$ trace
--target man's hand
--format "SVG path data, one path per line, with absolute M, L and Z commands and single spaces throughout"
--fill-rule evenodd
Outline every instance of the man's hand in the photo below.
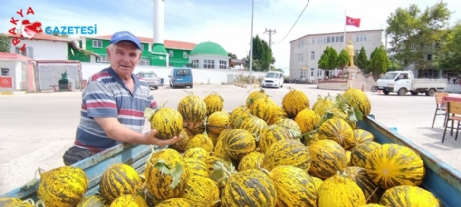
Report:
M 176 143 L 176 142 L 180 140 L 181 136 L 176 136 L 166 140 L 160 139 L 155 136 L 158 130 L 154 129 L 152 130 L 146 134 L 145 134 L 147 141 L 148 139 L 150 143 L 151 142 L 152 145 L 156 145 L 162 147 L 166 145 L 172 145 Z

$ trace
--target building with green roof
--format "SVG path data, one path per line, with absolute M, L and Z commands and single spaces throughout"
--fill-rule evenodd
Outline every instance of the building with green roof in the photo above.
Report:
M 225 49 L 220 45 L 214 42 L 209 41 L 207 42 L 203 42 L 195 46 L 192 50 L 189 55 L 190 64 L 192 68 L 218 69 L 228 69 L 229 65 L 229 57 Z

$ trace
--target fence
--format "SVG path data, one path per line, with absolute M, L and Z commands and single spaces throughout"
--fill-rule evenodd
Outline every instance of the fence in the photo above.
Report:
M 34 70 L 36 86 L 38 92 L 41 92 L 54 90 L 53 87 L 57 85 L 63 74 L 67 72 L 68 78 L 71 82 L 75 84 L 75 89 L 82 89 L 82 76 L 81 63 L 77 61 L 37 61 Z

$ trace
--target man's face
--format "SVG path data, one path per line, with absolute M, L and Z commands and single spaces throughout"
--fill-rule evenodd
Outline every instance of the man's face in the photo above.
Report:
M 130 77 L 134 70 L 140 58 L 141 54 L 138 48 L 132 43 L 128 41 L 123 41 L 114 45 L 111 51 L 110 48 L 106 51 L 112 67 L 117 74 L 121 76 Z

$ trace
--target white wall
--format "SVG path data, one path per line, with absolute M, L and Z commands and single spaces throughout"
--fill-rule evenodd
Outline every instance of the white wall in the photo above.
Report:
M 226 61 L 225 67 L 227 68 L 229 64 L 228 63 L 229 59 L 230 58 L 221 56 L 215 55 L 210 55 L 200 54 L 198 55 L 190 55 L 189 58 L 189 63 L 192 63 L 192 60 L 199 60 L 199 68 L 204 68 L 204 60 L 214 60 L 214 69 L 219 69 L 219 61 L 221 60 Z
M 228 74 L 238 75 L 239 74 L 249 75 L 249 71 L 224 70 L 206 69 L 197 69 L 193 69 L 194 83 L 199 84 L 216 84 L 227 83 L 227 78 Z M 169 81 L 168 75 L 170 74 L 173 67 L 146 66 L 136 66 L 134 73 L 140 72 L 141 71 L 145 72 L 150 71 L 154 71 L 160 78 L 164 78 L 164 82 L 166 85 Z M 92 75 L 97 72 L 109 66 L 109 64 L 99 63 L 82 63 L 82 73 L 83 79 L 88 79 Z M 252 72 L 252 75 L 258 77 L 263 76 L 267 73 L 264 72 Z
M 24 39 L 26 40 L 21 40 L 21 41 L 15 48 L 11 43 L 10 52 L 11 53 L 16 53 L 16 47 L 22 47 L 24 43 L 25 45 L 26 43 L 26 47 L 32 47 L 32 55 L 34 56 L 26 55 L 36 60 L 68 60 L 68 43 L 66 42 L 58 42 L 38 40 L 30 40 Z

